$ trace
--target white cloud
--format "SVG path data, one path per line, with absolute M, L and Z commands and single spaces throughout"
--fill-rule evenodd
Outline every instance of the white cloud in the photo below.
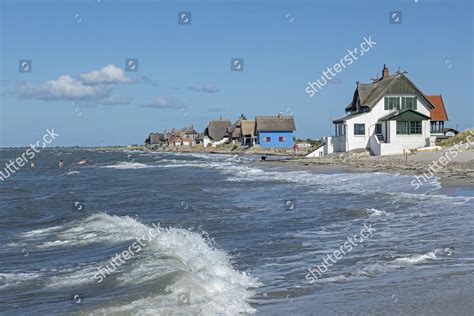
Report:
M 108 64 L 100 69 L 78 75 L 81 81 L 86 84 L 110 84 L 125 83 L 129 83 L 133 82 L 131 79 L 125 76 L 125 72 L 121 69 L 112 64 Z
M 217 86 L 213 85 L 205 85 L 203 86 L 192 86 L 188 87 L 188 90 L 199 92 L 210 93 L 216 93 L 220 91 L 220 90 Z
M 47 82 L 36 85 L 26 84 L 19 85 L 19 95 L 24 98 L 47 100 L 85 100 L 101 98 L 108 95 L 112 87 L 109 85 L 100 85 L 98 86 L 84 85 L 82 81 L 75 80 L 75 79 L 68 75 L 62 75 L 56 80 L 47 81 Z
M 161 96 L 155 98 L 149 102 L 141 106 L 144 107 L 154 108 L 161 109 L 184 109 L 186 108 L 183 104 L 179 99 L 175 98 L 161 97 Z
M 100 104 L 107 105 L 129 104 L 133 99 L 125 96 L 112 95 L 112 89 L 119 83 L 128 83 L 133 81 L 125 76 L 123 70 L 110 64 L 100 69 L 79 75 L 79 79 L 76 79 L 67 74 L 61 75 L 58 79 L 36 84 L 23 83 L 18 86 L 18 96 L 22 98 L 49 101 L 69 101 L 94 105 Z

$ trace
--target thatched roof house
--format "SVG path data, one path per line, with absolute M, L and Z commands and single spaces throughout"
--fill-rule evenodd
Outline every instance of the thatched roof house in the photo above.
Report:
M 207 136 L 214 141 L 219 141 L 221 140 L 228 135 L 228 129 L 232 124 L 230 120 L 226 120 L 221 119 L 217 120 L 210 121 L 205 131 L 205 135 Z

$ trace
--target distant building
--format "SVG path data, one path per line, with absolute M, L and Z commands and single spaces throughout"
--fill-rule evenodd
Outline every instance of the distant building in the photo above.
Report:
M 455 129 L 451 128 L 444 128 L 443 131 L 443 135 L 447 138 L 455 136 L 460 132 Z
M 198 138 L 199 138 L 199 133 L 195 130 L 193 125 L 190 126 L 185 128 L 184 128 L 180 131 L 182 131 L 182 136 L 186 138 L 190 138 L 191 139 L 191 143 L 195 143 L 194 140 Z
M 218 145 L 225 143 L 229 141 L 228 130 L 232 124 L 230 120 L 222 119 L 210 121 L 204 133 L 203 142 L 204 147 L 206 147 L 210 144 L 212 147 L 216 147 Z
M 238 120 L 232 125 L 228 128 L 229 138 L 232 142 L 234 144 L 246 145 L 250 146 L 254 145 L 256 141 L 255 132 L 255 120 L 248 120 L 242 113 Z
M 435 108 L 430 109 L 431 125 L 431 135 L 436 136 L 445 136 L 443 131 L 445 127 L 445 122 L 448 121 L 448 117 L 443 100 L 442 95 L 431 95 L 426 97 L 431 101 Z
M 150 133 L 147 139 L 145 139 L 145 145 L 150 146 L 154 145 L 158 145 L 162 146 L 166 143 L 166 139 L 163 133 Z
M 293 148 L 293 133 L 296 129 L 293 116 L 284 116 L 280 114 L 276 116 L 257 116 L 256 119 L 255 127 L 257 142 L 261 147 L 268 148 Z

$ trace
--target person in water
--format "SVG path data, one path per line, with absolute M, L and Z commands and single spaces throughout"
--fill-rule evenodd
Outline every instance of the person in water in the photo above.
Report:
M 87 163 L 87 160 L 84 158 L 83 158 L 76 164 L 81 165 L 83 165 Z
M 59 160 L 58 165 L 60 168 L 64 167 L 64 162 L 61 158 L 61 160 Z

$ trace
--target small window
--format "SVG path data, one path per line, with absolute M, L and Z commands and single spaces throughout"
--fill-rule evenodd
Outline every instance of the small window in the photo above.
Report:
M 416 105 L 416 97 L 402 97 L 402 104 L 401 109 L 412 109 L 416 110 L 417 106 Z
M 385 110 L 400 109 L 400 97 L 385 97 L 384 101 L 385 103 Z
M 365 135 L 365 124 L 354 124 L 354 135 Z
M 382 134 L 382 124 L 379 123 L 375 125 L 375 134 L 378 135 Z
M 264 137 L 264 142 L 271 142 L 271 137 Z
M 279 142 L 286 142 L 287 141 L 287 137 L 283 136 L 279 136 Z

